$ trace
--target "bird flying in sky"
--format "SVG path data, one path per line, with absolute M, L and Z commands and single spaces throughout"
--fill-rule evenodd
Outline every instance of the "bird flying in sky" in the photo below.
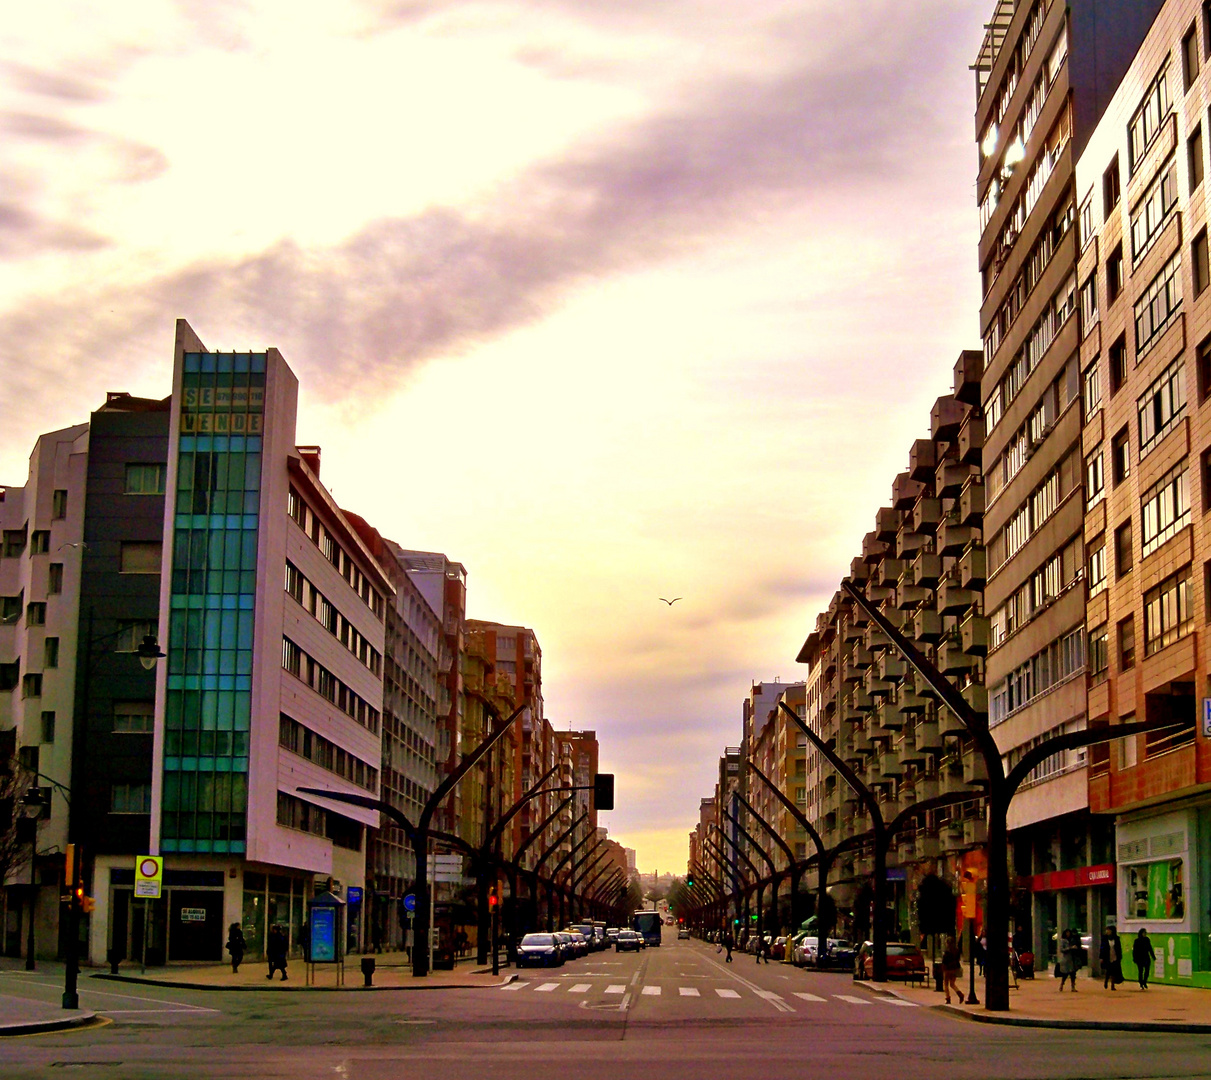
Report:
M 683 597 L 677 597 L 672 599 L 668 599 L 661 597 L 660 600 L 671 606 L 676 602 Z

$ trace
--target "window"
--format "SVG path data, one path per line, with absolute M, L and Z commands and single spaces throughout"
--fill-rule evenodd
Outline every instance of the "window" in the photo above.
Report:
M 1211 393 L 1211 338 L 1206 338 L 1196 347 L 1196 363 L 1198 383 L 1199 400 L 1200 404 L 1205 401 Z
M 151 733 L 154 727 L 154 701 L 114 701 L 113 706 L 113 732 L 118 733 Z
M 19 682 L 19 662 L 11 662 L 9 663 L 0 663 L 0 692 L 9 692 L 15 690 Z
M 113 652 L 136 652 L 142 644 L 145 637 L 150 636 L 158 638 L 156 622 L 148 620 L 119 620 L 119 631 L 113 646 Z
M 1190 515 L 1188 498 L 1186 464 L 1182 462 L 1148 490 L 1142 497 L 1142 557 L 1146 557 L 1188 524 Z
M 1130 167 L 1133 172 L 1137 169 L 1145 153 L 1159 132 L 1162 121 L 1171 109 L 1167 80 L 1167 64 L 1159 72 L 1144 94 L 1141 104 L 1129 124 Z
M 1079 235 L 1080 245 L 1082 250 L 1089 244 L 1094 235 L 1094 229 L 1092 211 L 1092 196 L 1088 196 L 1080 207 L 1079 216 Z
M 1117 528 L 1115 532 L 1115 542 L 1116 576 L 1121 577 L 1130 572 L 1133 567 L 1133 531 L 1132 522 L 1129 520 Z
M 1187 144 L 1188 165 L 1191 193 L 1202 184 L 1204 173 L 1204 152 L 1201 125 L 1197 125 L 1188 139 Z
M 1088 560 L 1088 579 L 1089 595 L 1092 596 L 1106 587 L 1107 576 L 1104 540 L 1097 540 L 1090 550 Z
M 1138 763 L 1138 736 L 1129 736 L 1117 740 L 1120 771 L 1135 767 Z M 1120 723 L 1127 724 L 1133 723 L 1136 718 L 1132 712 L 1120 718 Z
M 1141 461 L 1147 456 L 1183 415 L 1185 408 L 1184 374 L 1181 358 L 1172 363 L 1158 376 L 1137 401 Z
M 1204 450 L 1200 458 L 1200 468 L 1202 503 L 1202 513 L 1206 514 L 1211 508 L 1211 449 Z
M 118 783 L 111 786 L 111 803 L 110 812 L 116 814 L 149 814 L 151 807 L 151 787 L 149 783 Z
M 1135 660 L 1135 641 L 1133 616 L 1130 616 L 1118 623 L 1119 663 L 1119 669 L 1125 671 L 1134 666 Z
M 1135 340 L 1137 363 L 1173 320 L 1182 304 L 1180 249 L 1166 264 L 1149 285 L 1146 291 L 1134 307 Z
M 26 614 L 26 618 L 27 626 L 44 626 L 46 621 L 46 602 L 31 602 L 27 605 Z
M 159 574 L 161 567 L 162 544 L 151 542 L 122 542 L 120 556 L 120 572 L 124 574 Z
M 15 623 L 20 619 L 24 606 L 23 591 L 15 596 L 6 596 L 0 597 L 0 624 L 7 623 Z
M 285 591 L 301 604 L 303 600 L 303 584 L 304 578 L 297 568 L 289 560 L 286 564 L 285 579 Z
M 1086 336 L 1098 319 L 1097 284 L 1096 272 L 1094 272 L 1080 288 L 1080 299 L 1082 319 L 1081 328 L 1082 337 Z
M 41 697 L 42 692 L 42 677 L 41 673 L 27 673 L 22 680 L 22 694 L 23 698 Z
M 1112 440 L 1111 446 L 1112 468 L 1112 481 L 1117 486 L 1130 476 L 1130 453 L 1128 428 L 1124 427 Z
M 1183 77 L 1183 88 L 1187 92 L 1198 77 L 1200 61 L 1197 30 L 1197 23 L 1192 23 L 1182 41 Z
M 1098 361 L 1096 360 L 1083 372 L 1082 383 L 1082 397 L 1084 412 L 1087 419 L 1101 405 L 1101 390 L 1100 373 Z
M 48 570 L 48 593 L 52 595 L 62 593 L 63 589 L 63 563 L 50 563 Z
M 1102 495 L 1104 487 L 1104 480 L 1102 454 L 1100 448 L 1085 461 L 1085 481 L 1087 502 L 1091 504 Z
M 1195 238 L 1191 246 L 1192 270 L 1195 297 L 1200 296 L 1206 289 L 1211 279 L 1211 269 L 1208 264 L 1208 239 L 1206 227 Z
M 30 554 L 33 555 L 48 553 L 50 545 L 50 534 L 49 530 L 36 530 L 31 534 L 30 541 Z
M 1112 396 L 1118 392 L 1126 382 L 1127 376 L 1127 357 L 1125 337 L 1120 337 L 1110 346 L 1109 353 L 1110 387 Z
M 1137 263 L 1158 235 L 1177 206 L 1176 161 L 1171 158 L 1163 167 L 1137 204 L 1130 221 L 1132 263 Z
M 1095 684 L 1103 681 L 1107 676 L 1109 664 L 1108 651 L 1108 633 L 1106 624 L 1090 629 L 1088 640 L 1088 664 L 1091 683 Z
M 1103 220 L 1108 220 L 1112 211 L 1117 207 L 1121 196 L 1121 187 L 1119 161 L 1117 153 L 1103 176 L 1103 201 L 1104 207 Z
M 60 640 L 57 636 L 53 637 L 47 636 L 44 642 L 44 658 L 43 667 L 52 669 L 59 667 L 59 648 Z
M 124 493 L 130 495 L 160 495 L 165 493 L 166 465 L 159 463 L 128 463 L 125 468 L 125 482 Z
M 1112 305 L 1122 292 L 1124 283 L 1122 246 L 1121 241 L 1114 249 L 1107 260 L 1106 268 L 1108 303 Z
M 52 503 L 52 519 L 59 520 L 66 518 L 67 514 L 67 508 L 68 494 L 67 490 L 62 489 L 58 489 L 53 492 Z
M 41 743 L 47 744 L 55 742 L 55 725 L 56 715 L 54 711 L 41 711 Z
M 1163 581 L 1144 594 L 1145 655 L 1150 656 L 1183 637 L 1190 631 L 1192 623 L 1189 595 L 1189 584 L 1190 572 L 1188 567 Z
M 1211 58 L 1211 0 L 1203 0 L 1202 9 L 1202 17 L 1204 44 L 1204 55 Z
M 3 557 L 18 557 L 24 552 L 27 540 L 27 530 L 23 528 L 19 530 L 3 530 Z

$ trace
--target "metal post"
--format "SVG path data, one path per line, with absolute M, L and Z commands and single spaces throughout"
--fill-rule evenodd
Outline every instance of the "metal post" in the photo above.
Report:
M 25 971 L 35 971 L 35 921 L 37 892 L 36 877 L 36 820 L 31 822 L 31 856 L 30 889 L 28 909 L 27 944 L 27 955 L 25 965 Z
M 976 995 L 975 954 L 976 946 L 975 920 L 974 916 L 968 919 L 969 935 L 969 985 L 968 1004 L 975 1005 L 980 1004 Z
M 79 1009 L 79 998 L 77 990 L 78 971 L 79 929 L 80 901 L 77 894 L 79 885 L 79 868 L 82 861 L 82 851 L 77 845 L 73 850 L 71 871 L 65 876 L 70 878 L 69 933 L 67 944 L 64 991 L 62 997 L 62 1008 L 74 1010 Z

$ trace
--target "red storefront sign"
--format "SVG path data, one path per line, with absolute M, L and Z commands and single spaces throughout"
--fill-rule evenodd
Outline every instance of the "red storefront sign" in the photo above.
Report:
M 1047 891 L 1102 885 L 1113 885 L 1116 880 L 1116 869 L 1113 863 L 1096 865 L 1030 876 L 1025 879 L 1030 890 L 1034 892 Z

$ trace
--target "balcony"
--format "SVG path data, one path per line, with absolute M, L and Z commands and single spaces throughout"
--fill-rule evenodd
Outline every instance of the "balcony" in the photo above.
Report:
M 904 765 L 896 752 L 892 749 L 885 749 L 878 757 L 878 767 L 882 778 L 889 779 L 901 777 L 904 773 Z
M 877 583 L 882 586 L 895 587 L 906 565 L 901 559 L 886 558 L 877 566 L 876 577 Z
M 887 651 L 880 656 L 878 662 L 879 675 L 881 679 L 892 681 L 901 681 L 907 673 L 907 663 L 896 653 Z
M 975 614 L 969 614 L 962 622 L 960 628 L 960 636 L 962 649 L 967 655 L 983 657 L 987 655 L 990 638 L 990 620 L 986 617 Z
M 924 753 L 937 753 L 943 750 L 943 741 L 939 729 L 939 723 L 935 720 L 917 721 L 914 731 L 914 739 L 917 751 Z
M 981 380 L 983 372 L 983 354 L 981 350 L 963 350 L 953 370 L 954 378 L 954 397 L 960 402 L 974 406 L 981 406 Z
M 938 397 L 931 411 L 931 436 L 936 441 L 951 442 L 955 440 L 967 410 L 966 406 L 951 396 Z
M 944 737 L 961 737 L 967 735 L 967 730 L 964 724 L 948 709 L 942 709 L 939 715 L 939 732 Z
M 897 476 L 893 482 L 892 489 L 892 500 L 894 508 L 899 511 L 909 510 L 917 499 L 925 490 L 925 484 L 911 477 L 910 473 L 904 473 Z
M 887 697 L 894 692 L 895 684 L 888 680 L 883 679 L 875 668 L 871 668 L 866 672 L 865 687 L 868 693 L 875 697 Z
M 963 486 L 972 474 L 971 468 L 953 460 L 947 460 L 940 463 L 935 475 L 935 494 L 941 498 L 955 498 L 959 496 Z
M 915 677 L 910 680 L 906 680 L 901 686 L 896 701 L 897 707 L 906 714 L 911 715 L 922 713 L 926 710 L 928 703 L 926 699 L 915 691 Z
M 869 649 L 860 642 L 853 642 L 846 656 L 846 667 L 863 670 L 872 666 L 874 659 Z
M 915 504 L 912 511 L 912 527 L 915 532 L 931 536 L 936 534 L 938 527 L 943 518 L 943 511 L 940 499 L 932 497 L 921 497 Z
M 907 517 L 905 522 L 901 527 L 897 535 L 895 552 L 898 559 L 911 559 L 914 554 L 929 542 L 929 536 L 925 534 L 915 531 L 911 517 Z
M 884 586 L 877 584 L 876 580 L 872 578 L 872 580 L 867 582 L 865 593 L 867 600 L 873 603 L 878 604 L 885 600 L 893 598 L 895 594 L 895 590 L 893 586 Z
M 945 853 L 950 854 L 960 852 L 966 845 L 965 833 L 961 823 L 951 823 L 940 830 L 939 840 L 940 850 Z
M 918 776 L 914 783 L 914 797 L 917 802 L 937 797 L 940 792 L 940 785 L 936 776 L 930 777 Z
M 981 465 L 982 450 L 985 442 L 985 426 L 983 418 L 975 408 L 968 412 L 960 428 L 958 438 L 958 451 L 960 462 L 978 467 Z
M 870 573 L 869 565 L 865 559 L 860 557 L 856 557 L 851 560 L 849 576 L 855 584 L 865 583 L 869 579 Z
M 848 644 L 855 641 L 860 641 L 864 640 L 864 631 L 865 623 L 859 623 L 851 619 L 845 621 L 842 636 L 842 641 Z
M 915 584 L 919 586 L 931 589 L 935 589 L 943 574 L 943 566 L 941 556 L 930 552 L 922 552 L 917 555 L 912 564 Z
M 874 533 L 877 540 L 886 543 L 894 542 L 900 523 L 901 514 L 892 507 L 883 507 L 876 512 Z
M 897 609 L 901 611 L 911 611 L 925 604 L 931 603 L 932 597 L 931 590 L 917 585 L 908 583 L 903 578 L 897 588 L 895 602 Z
M 922 766 L 926 760 L 926 752 L 917 749 L 914 733 L 909 733 L 895 742 L 895 747 L 902 763 L 907 766 Z
M 981 819 L 968 819 L 963 822 L 964 841 L 967 846 L 983 845 L 987 843 L 987 824 L 985 820 Z
M 986 570 L 987 564 L 986 549 L 981 545 L 971 545 L 963 553 L 959 560 L 959 580 L 962 587 L 981 591 L 986 583 Z
M 934 609 L 920 609 L 914 614 L 912 636 L 916 641 L 931 644 L 940 640 L 944 632 L 941 617 Z
M 927 483 L 932 483 L 937 464 L 937 447 L 933 440 L 919 439 L 914 442 L 909 455 L 909 473 L 912 478 Z
M 897 731 L 903 728 L 905 720 L 904 714 L 898 706 L 888 699 L 876 710 L 876 721 L 881 728 L 890 731 Z
M 878 538 L 875 532 L 865 534 L 863 539 L 862 550 L 862 557 L 868 560 L 884 556 L 888 551 L 889 545 Z M 894 514 L 894 511 L 888 510 L 888 514 Z M 892 533 L 894 537 L 894 528 Z
M 941 849 L 938 837 L 919 832 L 914 839 L 915 857 L 919 859 L 936 859 L 940 857 Z
M 849 702 L 852 710 L 863 713 L 872 711 L 875 707 L 876 703 L 863 686 L 855 686 L 850 696 Z
M 968 684 L 961 692 L 962 697 L 974 712 L 986 715 L 988 711 L 988 693 L 985 684 L 972 682 Z
M 938 536 L 938 544 L 939 554 L 947 556 L 958 556 L 976 537 L 976 530 L 971 526 L 962 524 L 957 515 L 947 517 L 940 528 Z
M 939 648 L 938 667 L 947 676 L 967 673 L 975 667 L 975 659 L 963 651 L 960 643 L 953 641 L 948 641 Z
M 981 526 L 985 508 L 985 488 L 983 483 L 973 476 L 964 486 L 961 493 L 959 503 L 959 516 L 962 524 L 977 527 Z
M 975 591 L 962 587 L 957 579 L 953 578 L 943 579 L 938 588 L 938 612 L 944 615 L 962 615 L 977 602 L 978 595 Z
M 855 754 L 867 755 L 875 752 L 875 746 L 867 731 L 862 728 L 855 728 L 852 734 L 850 742 L 851 747 Z
M 988 783 L 988 773 L 984 755 L 973 748 L 964 753 L 962 757 L 963 781 L 967 784 Z

